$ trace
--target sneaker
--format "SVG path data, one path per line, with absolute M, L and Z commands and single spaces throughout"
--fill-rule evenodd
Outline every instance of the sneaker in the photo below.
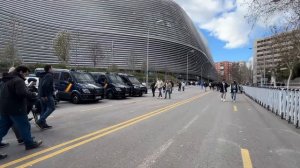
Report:
M 7 158 L 7 154 L 0 154 L 0 160 Z
M 25 149 L 28 150 L 34 149 L 39 147 L 42 143 L 42 141 L 40 140 L 38 141 L 34 141 L 32 145 L 28 146 L 25 146 Z
M 43 129 L 51 129 L 52 127 L 52 126 L 45 124 L 43 125 Z
M 40 128 L 41 129 L 43 129 L 43 124 L 38 121 L 36 122 L 36 126 Z
M 0 146 L 0 148 L 3 148 L 9 146 L 9 143 L 2 143 L 1 141 Z
M 22 140 L 17 140 L 19 145 L 23 145 L 24 143 L 24 141 Z

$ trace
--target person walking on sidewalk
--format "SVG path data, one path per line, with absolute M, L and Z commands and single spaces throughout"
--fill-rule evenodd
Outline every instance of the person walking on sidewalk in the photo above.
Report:
M 236 100 L 236 94 L 238 91 L 238 86 L 235 80 L 231 85 L 231 97 L 233 102 L 237 101 Z
M 181 91 L 182 84 L 179 80 L 178 85 L 178 91 Z
M 25 149 L 28 150 L 33 149 L 38 147 L 42 144 L 42 140 L 34 141 L 31 135 L 31 128 L 27 115 L 27 98 L 33 99 L 37 97 L 37 95 L 28 91 L 24 81 L 25 81 L 25 76 L 28 75 L 29 69 L 25 66 L 18 66 L 14 71 L 3 78 L 3 82 L 0 86 L 0 142 L 2 142 L 3 137 L 7 134 L 9 129 L 14 125 L 19 132 L 25 145 Z M 5 159 L 6 155 L 3 155 L 1 157 Z
M 155 89 L 156 91 L 155 80 L 150 86 L 152 91 L 153 97 L 155 97 Z
M 166 83 L 166 87 L 165 96 L 165 100 L 167 97 L 167 93 L 169 95 L 169 99 L 171 99 L 171 93 L 172 87 L 172 83 L 168 80 Z
M 158 88 L 159 92 L 158 98 L 162 98 L 162 89 L 164 85 L 163 81 L 160 79 L 158 79 L 156 83 L 155 87 Z
M 181 84 L 182 88 L 182 91 L 186 90 L 185 89 L 186 84 L 185 83 L 183 80 Z
M 226 98 L 226 94 L 228 86 L 229 85 L 225 82 L 224 78 L 223 80 L 219 87 L 220 87 L 221 97 L 221 101 L 225 102 Z
M 50 65 L 46 65 L 44 68 L 45 73 L 40 83 L 39 90 L 39 95 L 42 100 L 43 108 L 40 118 L 36 123 L 38 127 L 39 127 L 42 129 L 48 129 L 53 127 L 51 126 L 49 126 L 46 121 L 47 117 L 55 110 L 55 101 L 53 95 L 54 91 L 54 87 L 52 70 L 52 66 Z

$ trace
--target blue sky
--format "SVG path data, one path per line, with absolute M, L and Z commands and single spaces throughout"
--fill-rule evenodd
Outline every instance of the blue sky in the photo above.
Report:
M 247 45 L 246 46 L 232 49 L 228 49 L 224 48 L 224 47 L 226 43 L 210 35 L 208 31 L 199 29 L 199 31 L 201 31 L 207 40 L 208 42 L 209 47 L 211 51 L 213 58 L 215 62 L 228 61 L 233 61 L 231 62 L 240 61 L 248 61 L 253 55 L 252 47 L 252 43 Z
M 215 62 L 226 61 L 247 61 L 252 60 L 253 56 L 253 52 L 252 50 L 255 39 L 263 37 L 266 30 L 265 25 L 259 22 L 252 30 L 251 26 L 245 18 L 249 11 L 248 7 L 246 3 L 252 0 L 175 0 L 187 13 L 193 21 L 196 27 L 206 39 L 214 60 Z

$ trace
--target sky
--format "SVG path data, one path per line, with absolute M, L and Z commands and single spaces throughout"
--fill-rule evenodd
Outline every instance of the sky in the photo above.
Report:
M 248 5 L 246 4 L 248 0 L 175 0 L 187 13 L 190 16 L 199 32 L 206 38 L 209 47 L 213 58 L 215 62 L 226 61 L 245 61 L 247 62 L 253 58 L 253 50 L 252 50 L 255 40 L 255 39 L 263 37 L 266 31 L 266 28 L 258 23 L 254 28 L 250 25 L 245 17 L 248 12 Z

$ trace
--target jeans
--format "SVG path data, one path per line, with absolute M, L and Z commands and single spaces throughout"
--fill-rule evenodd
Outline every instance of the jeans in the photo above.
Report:
M 0 142 L 2 142 L 3 137 L 7 134 L 9 129 L 14 125 L 14 126 L 18 131 L 24 142 L 25 146 L 30 146 L 34 144 L 31 134 L 31 128 L 30 124 L 28 120 L 27 114 L 17 115 L 5 115 L 1 114 L 0 117 Z
M 46 123 L 46 120 L 49 115 L 51 115 L 51 114 L 55 109 L 55 102 L 53 97 L 52 95 L 47 97 L 48 100 L 42 103 L 43 109 L 42 107 L 42 111 L 39 121 L 38 119 L 38 123 L 42 123 L 42 124 Z
M 226 99 L 226 92 L 221 92 L 221 97 L 222 99 Z
M 234 90 L 231 94 L 232 101 L 233 99 L 235 102 L 236 98 L 236 92 Z
M 169 94 L 169 99 L 171 99 L 171 90 L 166 90 L 165 95 L 165 100 L 167 98 L 167 94 Z
M 162 88 L 158 88 L 159 92 L 159 93 L 158 97 L 162 97 Z
M 155 90 L 157 89 L 153 88 L 152 87 L 152 92 L 154 98 L 155 96 Z

